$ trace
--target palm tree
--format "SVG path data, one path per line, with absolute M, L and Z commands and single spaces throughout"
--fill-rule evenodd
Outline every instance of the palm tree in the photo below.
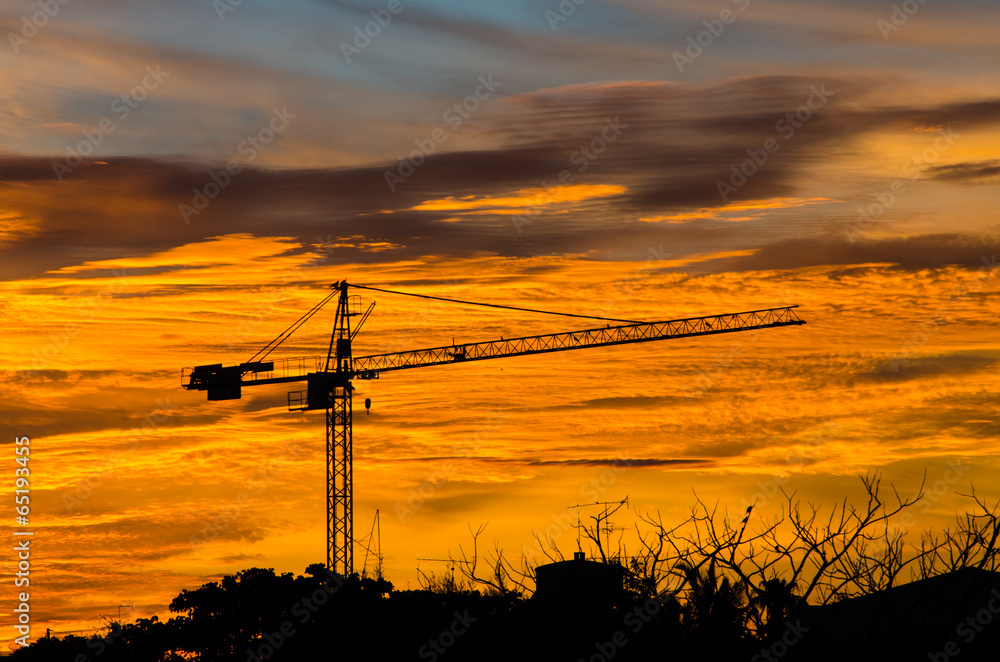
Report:
M 801 600 L 798 596 L 794 595 L 795 583 L 775 577 L 763 582 L 755 595 L 750 599 L 749 604 L 751 614 L 756 626 L 758 635 L 767 641 L 781 635 L 785 620 L 791 617 L 800 604 Z
M 723 575 L 720 581 L 716 574 L 714 559 L 711 559 L 706 573 L 702 574 L 698 566 L 685 563 L 678 564 L 677 568 L 683 575 L 688 588 L 688 600 L 683 609 L 684 623 L 689 633 L 695 641 L 712 649 L 720 650 L 732 647 L 745 639 L 747 619 L 749 615 L 747 591 L 746 585 L 740 580 L 732 581 Z

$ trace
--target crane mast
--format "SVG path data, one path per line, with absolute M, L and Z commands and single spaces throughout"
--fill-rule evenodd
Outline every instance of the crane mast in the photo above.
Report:
M 327 356 L 286 358 L 278 361 L 263 360 L 283 340 L 280 336 L 248 362 L 237 364 L 211 364 L 182 370 L 182 384 L 185 389 L 207 391 L 208 400 L 241 399 L 242 387 L 279 383 L 306 382 L 307 389 L 288 393 L 289 411 L 326 410 L 327 496 L 327 568 L 344 576 L 353 573 L 353 522 L 352 379 L 377 379 L 382 372 L 577 349 L 738 332 L 805 324 L 795 313 L 792 306 L 663 321 L 620 324 L 574 331 L 459 344 L 447 346 L 354 357 L 351 342 L 375 304 L 370 306 L 352 330 L 352 318 L 360 315 L 360 297 L 349 294 L 348 288 L 376 289 L 341 281 L 333 284 L 331 294 L 285 332 L 290 334 L 329 300 L 337 298 L 334 325 Z
M 352 391 L 351 378 L 353 374 L 350 319 L 360 311 L 351 309 L 347 281 L 338 284 L 340 289 L 334 328 L 327 357 L 326 368 L 318 382 L 322 383 L 325 398 L 327 471 L 327 568 L 346 576 L 353 572 L 353 502 Z

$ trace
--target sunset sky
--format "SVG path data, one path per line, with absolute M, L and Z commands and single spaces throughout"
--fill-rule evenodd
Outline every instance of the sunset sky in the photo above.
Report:
M 628 319 L 661 320 L 797 304 L 805 326 L 387 373 L 379 381 L 355 383 L 355 535 L 365 537 L 379 508 L 386 575 L 398 588 L 417 588 L 417 571 L 445 570 L 420 558 L 445 558 L 470 542 L 469 530 L 489 521 L 483 541 L 534 558 L 532 532 L 550 528 L 565 555 L 576 549 L 574 504 L 630 498 L 614 524 L 633 527 L 637 511 L 679 522 L 697 495 L 735 514 L 757 499 L 753 523 L 777 513 L 776 483 L 825 506 L 859 493 L 858 472 L 877 471 L 910 496 L 925 472 L 933 492 L 908 530 L 945 526 L 966 504 L 956 490 L 1000 499 L 998 464 L 1000 181 L 1000 6 L 992 0 L 916 2 L 804 0 L 513 0 L 497 3 L 444 0 L 171 0 L 7 0 L 0 10 L 0 294 L 5 480 L 14 489 L 14 437 L 31 437 L 32 636 L 93 628 L 134 602 L 134 617 L 166 616 L 175 594 L 251 566 L 298 573 L 325 558 L 324 416 L 286 411 L 286 385 L 247 388 L 239 401 L 214 402 L 180 387 L 183 366 L 245 361 L 342 281 L 462 299 Z M 356 355 L 585 328 L 594 323 L 357 291 L 377 306 L 354 343 Z M 330 306 L 273 356 L 306 356 L 325 352 L 334 318 Z M 6 578 L 0 614 L 5 648 L 13 637 L 13 582 Z M 8 578 L 17 565 L 10 550 L 1 560 Z M 4 530 L 16 528 L 11 499 Z

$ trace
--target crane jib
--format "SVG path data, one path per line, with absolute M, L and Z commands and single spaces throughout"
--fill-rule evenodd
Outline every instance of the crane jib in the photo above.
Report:
M 805 324 L 792 313 L 790 307 L 701 318 L 697 318 L 592 329 L 554 334 L 472 343 L 386 354 L 353 357 L 355 373 L 377 374 L 386 371 L 487 359 L 545 353 L 591 347 L 596 347 L 744 331 Z
M 712 316 L 594 328 L 560 333 L 495 340 L 364 356 L 351 356 L 350 340 L 340 338 L 335 345 L 337 356 L 351 357 L 352 365 L 346 379 L 376 379 L 381 372 L 464 362 L 651 341 L 727 333 L 805 324 L 792 310 L 795 306 Z M 317 385 L 325 379 L 309 376 L 329 372 L 326 368 L 326 357 L 315 356 L 229 365 L 215 364 L 186 369 L 183 373 L 184 388 L 208 391 L 209 400 L 237 399 L 241 397 L 241 386 L 311 381 L 310 391 L 316 393 L 323 389 Z M 300 395 L 305 402 L 305 390 Z

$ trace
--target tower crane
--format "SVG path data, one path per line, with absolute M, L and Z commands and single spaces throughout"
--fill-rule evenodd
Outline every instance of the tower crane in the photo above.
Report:
M 551 312 L 408 293 L 340 281 L 331 285 L 331 293 L 245 363 L 204 365 L 182 370 L 182 384 L 185 389 L 207 391 L 208 401 L 240 399 L 243 387 L 283 383 L 306 382 L 306 389 L 288 393 L 289 411 L 326 410 L 327 494 L 327 568 L 344 576 L 353 573 L 352 379 L 376 380 L 383 372 L 524 355 L 746 331 L 804 324 L 791 306 L 664 321 L 645 322 L 563 313 L 552 314 L 606 321 L 604 327 L 470 343 L 354 357 L 351 342 L 372 311 L 374 302 L 361 314 L 359 296 L 349 294 L 349 287 L 474 305 L 533 312 Z M 335 297 L 337 301 L 333 330 L 326 356 L 287 358 L 276 361 L 265 360 L 272 351 Z M 361 317 L 352 325 L 352 318 Z

